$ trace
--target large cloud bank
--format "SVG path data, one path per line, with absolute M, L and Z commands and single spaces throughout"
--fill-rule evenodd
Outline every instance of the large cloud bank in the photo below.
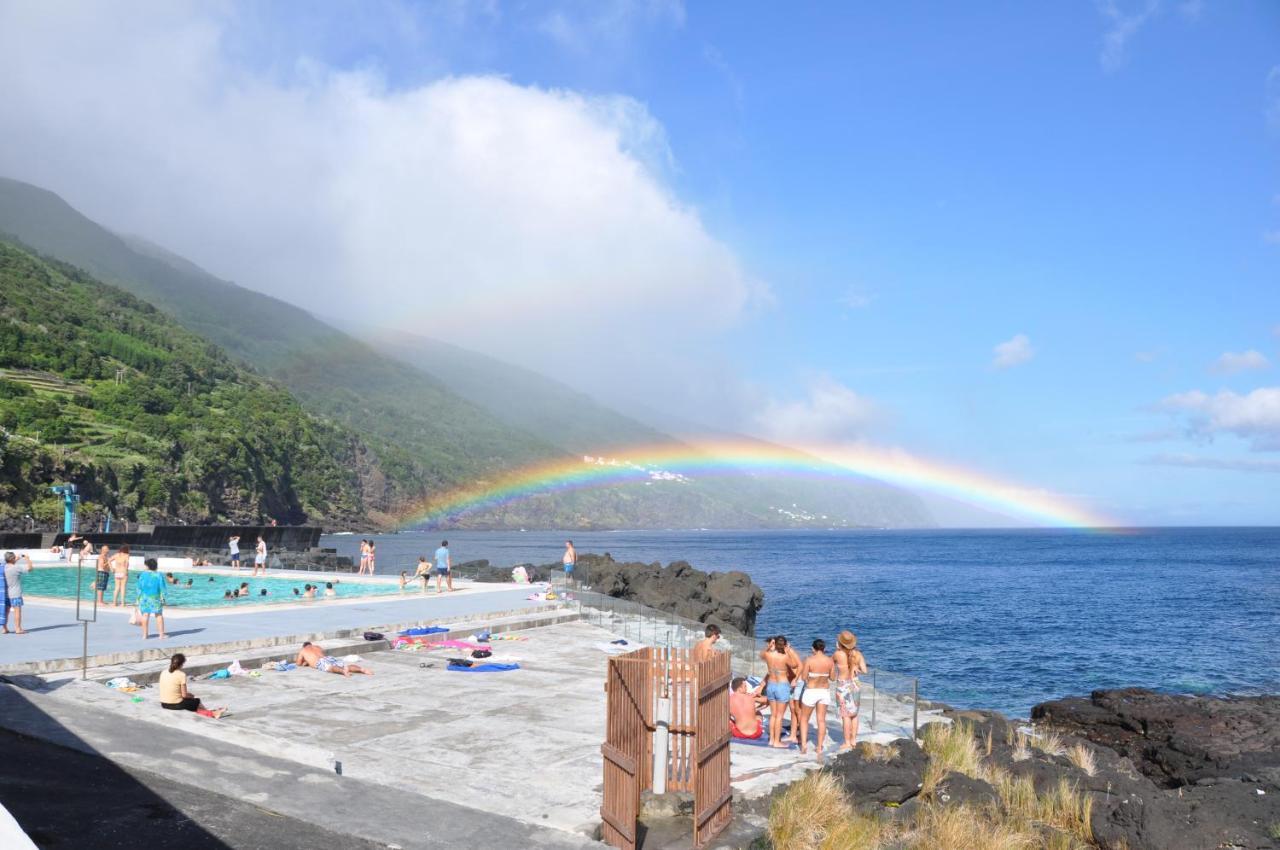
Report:
M 713 333 L 734 324 L 763 289 L 747 278 L 734 256 L 663 183 L 660 164 L 669 158 L 662 129 L 642 104 L 621 96 L 595 96 L 519 85 L 498 77 L 447 77 L 417 85 L 392 87 L 378 71 L 331 68 L 298 55 L 285 67 L 255 64 L 234 47 L 235 6 L 35 3 L 0 3 L 0 79 L 7 81 L 0 119 L 0 172 L 53 189 L 94 218 L 124 232 L 141 234 L 237 282 L 351 321 L 411 329 L 513 358 L 594 386 L 637 367 L 646 346 Z

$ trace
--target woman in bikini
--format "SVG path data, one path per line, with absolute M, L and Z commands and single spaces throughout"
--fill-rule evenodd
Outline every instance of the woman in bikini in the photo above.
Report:
M 121 608 L 126 602 L 126 593 L 128 578 L 128 570 L 130 558 L 130 548 L 126 543 L 111 560 L 112 569 L 114 576 L 112 606 Z
M 840 751 L 852 750 L 856 742 L 859 724 L 860 696 L 859 676 L 868 672 L 863 654 L 857 648 L 857 638 L 850 630 L 843 630 L 838 637 L 838 648 L 833 655 L 837 678 L 837 694 L 844 738 Z
M 799 744 L 802 755 L 807 752 L 809 721 L 816 708 L 816 723 L 817 729 L 816 752 L 818 761 L 822 761 L 826 735 L 826 720 L 827 708 L 831 703 L 831 677 L 835 670 L 835 664 L 832 658 L 825 653 L 825 642 L 821 639 L 815 639 L 812 645 L 813 653 L 802 663 L 798 678 L 804 683 L 800 699 L 801 713 L 799 724 Z
M 360 558 L 358 570 L 358 575 L 364 575 L 368 564 L 368 541 L 364 539 L 361 539 L 360 544 Z
M 368 574 L 372 576 L 376 570 L 376 544 L 372 539 L 367 542 L 367 554 Z
M 792 701 L 792 696 L 790 680 L 797 665 L 794 660 L 794 652 L 789 652 L 786 637 L 776 636 L 768 640 L 761 656 L 765 663 L 767 671 L 765 694 L 771 708 L 769 726 L 769 746 L 776 748 L 787 748 L 788 744 L 781 741 L 783 720 Z M 793 715 L 793 733 L 797 724 Z

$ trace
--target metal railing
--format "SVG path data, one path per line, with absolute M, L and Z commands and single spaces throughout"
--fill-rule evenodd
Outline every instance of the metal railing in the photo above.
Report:
M 678 649 L 690 649 L 704 637 L 705 623 L 658 610 L 633 601 L 620 599 L 585 588 L 568 591 L 584 621 L 608 630 L 629 643 Z M 903 737 L 916 737 L 919 721 L 919 689 L 917 677 L 873 667 L 861 679 L 862 688 L 861 717 L 869 730 L 890 733 Z M 723 627 L 716 649 L 726 652 L 732 657 L 731 668 L 735 676 L 762 677 L 765 673 L 765 666 L 760 654 L 766 644 L 764 640 Z

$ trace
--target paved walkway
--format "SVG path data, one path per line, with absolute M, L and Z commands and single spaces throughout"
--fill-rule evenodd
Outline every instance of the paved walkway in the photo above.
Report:
M 128 625 L 128 610 L 100 610 L 97 622 L 89 625 L 89 655 L 137 653 L 142 650 L 162 649 L 167 652 L 238 641 L 263 645 L 272 638 L 423 621 L 446 621 L 484 613 L 543 607 L 547 604 L 527 601 L 529 587 L 478 584 L 452 594 L 410 593 L 403 597 L 371 597 L 360 600 L 325 600 L 295 605 L 265 605 L 252 610 L 198 612 L 186 610 L 181 617 L 167 618 L 168 640 L 142 640 L 139 627 Z M 81 657 L 83 633 L 71 606 L 29 600 L 24 610 L 25 635 L 0 635 L 0 674 L 24 662 Z M 122 656 L 111 663 L 128 660 Z

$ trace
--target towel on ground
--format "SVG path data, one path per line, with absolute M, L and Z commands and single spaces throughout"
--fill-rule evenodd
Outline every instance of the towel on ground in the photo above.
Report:
M 608 642 L 595 643 L 596 648 L 608 655 L 619 655 L 634 651 L 646 647 L 642 644 L 633 642 L 624 645 L 620 645 Z
M 418 636 L 442 633 L 450 631 L 450 628 L 439 626 L 432 626 L 428 627 L 418 627 L 402 630 L 399 634 L 403 636 Z
M 461 672 L 500 672 L 511 671 L 520 669 L 520 664 L 509 664 L 491 663 L 468 666 L 457 665 L 451 663 L 447 669 L 452 671 Z

